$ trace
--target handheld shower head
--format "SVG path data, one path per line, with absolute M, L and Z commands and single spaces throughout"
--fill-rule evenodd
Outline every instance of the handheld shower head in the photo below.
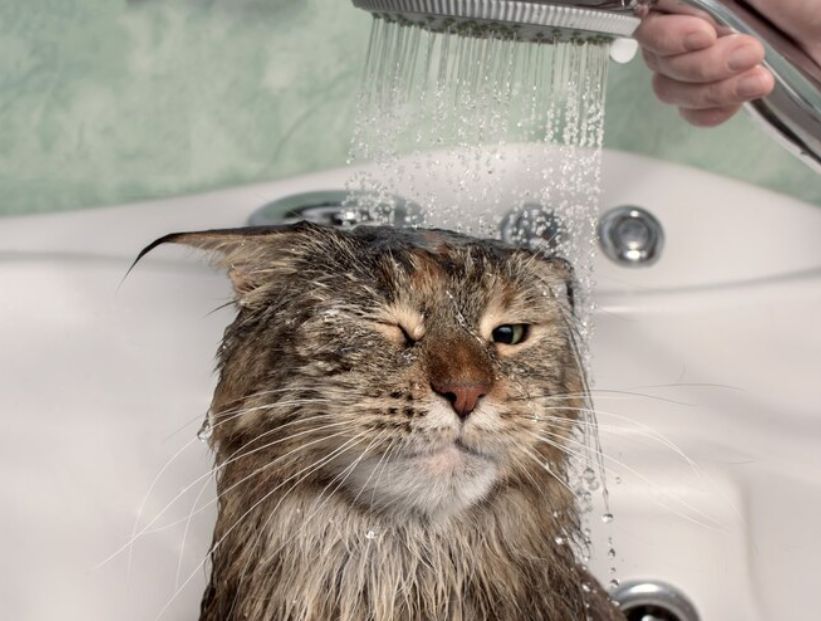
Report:
M 433 31 L 457 32 L 469 35 L 541 42 L 603 40 L 631 36 L 639 24 L 637 12 L 655 0 L 353 0 L 354 5 L 387 20 L 418 25 Z

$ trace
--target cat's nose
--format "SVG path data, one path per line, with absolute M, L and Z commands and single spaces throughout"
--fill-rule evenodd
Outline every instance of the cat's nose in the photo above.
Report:
M 463 420 L 467 418 L 476 408 L 481 397 L 485 396 L 490 391 L 490 385 L 479 382 L 432 382 L 431 385 L 434 391 L 447 399 L 458 416 Z

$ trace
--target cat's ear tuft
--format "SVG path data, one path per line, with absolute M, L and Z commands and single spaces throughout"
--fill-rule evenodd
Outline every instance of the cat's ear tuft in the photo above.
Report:
M 129 271 L 146 255 L 159 246 L 170 243 L 186 245 L 207 252 L 215 265 L 226 271 L 232 282 L 238 300 L 245 300 L 264 283 L 276 277 L 276 272 L 287 273 L 295 252 L 300 245 L 298 238 L 321 228 L 306 222 L 292 225 L 209 230 L 205 231 L 172 233 L 159 238 L 147 246 L 138 254 Z

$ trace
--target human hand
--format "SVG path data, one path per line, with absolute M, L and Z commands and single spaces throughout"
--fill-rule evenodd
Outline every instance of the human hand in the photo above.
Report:
M 634 35 L 641 46 L 645 62 L 654 73 L 653 88 L 658 98 L 666 103 L 678 106 L 681 114 L 691 124 L 699 126 L 714 126 L 722 123 L 734 115 L 743 103 L 769 94 L 774 86 L 773 76 L 761 65 L 765 52 L 760 42 L 752 36 L 736 34 L 719 34 L 717 27 L 705 19 L 693 15 L 650 13 L 644 20 Z

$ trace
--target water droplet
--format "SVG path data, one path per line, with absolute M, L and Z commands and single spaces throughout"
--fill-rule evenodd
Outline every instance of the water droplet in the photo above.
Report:
M 556 536 L 554 539 L 555 543 L 558 545 L 564 545 L 566 541 L 564 537 L 560 536 Z
M 614 517 L 615 516 L 611 513 L 604 513 L 602 516 L 602 521 L 605 523 L 609 523 L 613 521 Z
M 617 589 L 620 584 L 619 580 L 614 578 L 609 581 L 608 585 L 610 589 Z
M 608 551 L 608 557 L 611 559 L 615 559 L 616 557 L 616 553 L 615 549 L 611 547 Z
M 590 467 L 586 467 L 583 473 L 583 478 L 587 483 L 591 483 L 596 480 L 596 476 L 595 471 Z
M 202 442 L 208 442 L 213 434 L 213 427 L 210 420 L 210 415 L 206 413 L 206 416 L 201 426 L 196 435 L 198 439 Z
M 370 529 L 366 532 L 365 537 L 370 540 L 371 540 L 375 539 L 377 535 L 376 534 L 375 530 L 371 529 Z

